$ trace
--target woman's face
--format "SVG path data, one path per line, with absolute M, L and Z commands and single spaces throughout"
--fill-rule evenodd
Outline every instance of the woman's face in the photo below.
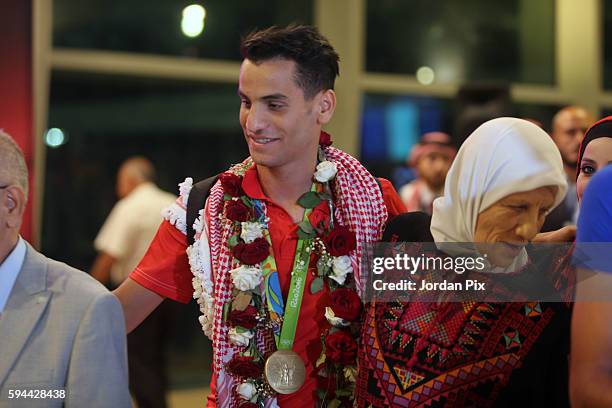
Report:
M 478 215 L 474 236 L 474 240 L 479 251 L 487 255 L 488 259 L 492 264 L 503 267 L 509 266 L 524 247 L 538 234 L 547 214 L 554 204 L 557 191 L 557 186 L 547 186 L 536 189 L 512 194 L 499 200 Z
M 594 174 L 605 166 L 612 163 L 612 137 L 601 137 L 591 141 L 586 147 L 580 163 L 580 169 L 576 185 L 577 193 L 579 201 L 581 201 L 584 192 L 591 178 Z

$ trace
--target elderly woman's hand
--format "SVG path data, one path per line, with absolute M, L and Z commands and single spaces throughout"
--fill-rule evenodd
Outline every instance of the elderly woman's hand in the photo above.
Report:
M 570 225 L 557 230 L 548 232 L 541 233 L 537 234 L 533 241 L 533 242 L 548 243 L 553 243 L 570 242 L 574 241 L 576 234 L 576 226 Z

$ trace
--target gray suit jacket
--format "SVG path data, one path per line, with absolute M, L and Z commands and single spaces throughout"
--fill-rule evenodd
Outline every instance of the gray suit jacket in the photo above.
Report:
M 45 257 L 27 244 L 25 259 L 5 308 L 0 317 L 0 407 L 88 407 L 131 407 L 128 386 L 125 325 L 121 307 L 117 299 L 100 284 L 85 273 Z M 66 399 L 8 399 L 10 390 L 27 390 L 32 389 L 65 389 Z

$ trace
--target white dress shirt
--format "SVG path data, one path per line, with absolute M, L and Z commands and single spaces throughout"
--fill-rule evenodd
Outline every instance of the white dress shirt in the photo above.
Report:
M 148 182 L 139 186 L 115 205 L 100 231 L 94 243 L 96 250 L 105 252 L 117 260 L 111 270 L 110 280 L 115 285 L 121 284 L 135 268 L 146 252 L 158 229 L 163 220 L 161 213 L 163 209 L 171 204 L 176 200 L 176 196 L 159 189 L 155 184 Z
M 24 262 L 26 251 L 26 246 L 24 241 L 20 236 L 18 242 L 18 243 L 0 266 L 0 313 L 2 313 L 14 286 L 15 282 Z

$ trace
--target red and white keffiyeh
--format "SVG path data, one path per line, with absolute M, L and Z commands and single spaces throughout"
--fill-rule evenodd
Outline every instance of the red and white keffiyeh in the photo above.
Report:
M 216 384 L 217 404 L 223 407 L 237 407 L 240 400 L 237 395 L 233 378 L 225 372 L 225 366 L 238 350 L 228 342 L 228 327 L 223 318 L 224 305 L 231 299 L 232 283 L 229 271 L 236 267 L 227 242 L 232 233 L 232 223 L 223 216 L 223 190 L 219 181 L 212 188 L 204 210 L 204 216 L 197 220 L 194 226 L 196 232 L 196 241 L 188 250 L 191 268 L 194 275 L 194 297 L 198 300 L 202 314 L 200 321 L 206 334 L 212 339 L 214 352 L 213 368 L 217 378 Z M 358 243 L 374 242 L 380 239 L 383 227 L 387 219 L 387 212 L 381 190 L 375 178 L 354 158 L 338 149 L 329 146 L 323 148 L 326 159 L 337 164 L 337 173 L 331 185 L 334 199 L 335 218 L 340 225 L 347 226 L 354 232 Z M 364 283 L 360 273 L 359 265 L 362 257 L 362 247 L 359 244 L 351 257 L 357 291 L 361 292 Z M 252 162 L 249 157 L 243 163 L 232 168 L 231 171 Z M 277 406 L 276 399 L 267 400 L 266 406 Z

